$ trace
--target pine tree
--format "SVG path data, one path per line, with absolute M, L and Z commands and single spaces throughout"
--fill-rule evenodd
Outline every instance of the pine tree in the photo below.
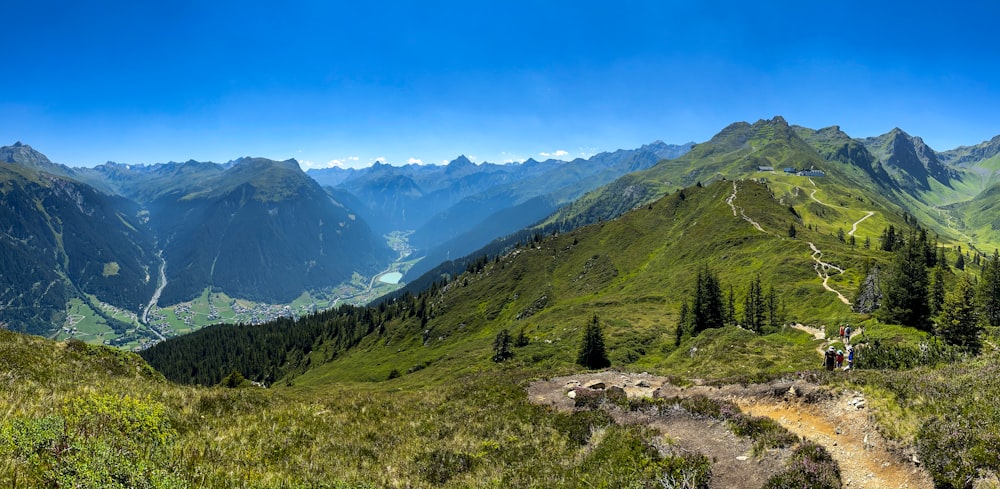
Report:
M 863 248 L 867 250 L 868 249 L 870 249 L 871 245 L 870 237 L 866 236 L 866 237 L 863 244 Z
M 527 346 L 529 343 L 529 339 L 526 335 L 523 328 L 524 327 L 520 328 L 517 336 L 514 342 L 514 347 L 521 348 Z
M 958 270 L 965 270 L 965 259 L 963 254 L 959 251 L 958 255 L 955 262 L 954 267 Z
M 765 322 L 766 312 L 766 306 L 764 297 L 761 288 L 759 275 L 756 275 L 749 284 L 744 304 L 744 326 L 748 329 L 760 333 Z
M 687 325 L 689 320 L 688 305 L 686 301 L 684 301 L 681 306 L 678 323 L 676 327 L 675 334 L 675 346 L 679 346 L 682 340 L 684 330 Z
M 502 329 L 495 338 L 493 345 L 493 361 L 499 363 L 513 357 L 513 352 L 511 348 L 511 344 L 512 342 L 511 337 L 507 329 Z
M 696 279 L 695 295 L 691 310 L 692 318 L 692 336 L 695 336 L 705 329 L 723 326 L 724 307 L 721 290 L 717 277 L 710 271 L 708 267 L 704 266 L 698 272 Z
M 725 318 L 724 316 L 725 325 L 730 326 L 736 326 L 736 317 L 735 302 L 734 289 L 731 283 L 728 291 L 727 300 L 725 311 Z
M 946 296 L 945 290 L 944 277 L 944 271 L 943 267 L 939 266 L 934 268 L 931 279 L 931 285 L 928 300 L 930 308 L 930 312 L 932 316 L 939 315 Z
M 577 359 L 577 363 L 590 369 L 598 369 L 610 366 L 610 362 L 607 357 L 604 344 L 603 335 L 596 313 L 586 327 L 581 346 Z
M 897 237 L 895 233 L 894 225 L 889 225 L 888 228 L 883 231 L 881 238 L 881 250 L 890 252 L 895 251 L 897 243 Z
M 979 324 L 979 316 L 976 311 L 975 294 L 974 288 L 966 275 L 946 297 L 939 320 L 938 332 L 946 343 L 961 347 L 973 353 L 979 353 L 981 345 L 979 336 L 982 328 Z
M 883 280 L 883 299 L 879 314 L 885 322 L 927 329 L 929 325 L 930 308 L 928 302 L 928 276 L 923 245 L 917 240 L 915 235 L 911 235 L 895 253 Z
M 791 238 L 795 238 L 797 233 L 797 232 L 793 222 L 789 227 L 788 232 L 788 237 Z
M 981 310 L 984 320 L 991 326 L 1000 326 L 1000 252 L 995 250 L 992 258 L 988 260 L 983 268 L 979 285 L 978 296 L 978 300 L 981 306 Z
M 772 330 L 777 330 L 782 320 L 779 309 L 779 301 L 772 283 L 768 288 L 768 291 L 766 295 L 766 300 L 767 320 L 768 324 Z

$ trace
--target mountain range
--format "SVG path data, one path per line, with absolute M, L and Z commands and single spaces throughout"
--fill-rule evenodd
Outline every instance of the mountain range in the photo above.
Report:
M 990 481 L 1000 468 L 992 454 L 998 426 L 993 400 L 999 393 L 995 328 L 982 328 L 982 352 L 962 348 L 945 334 L 954 313 L 968 313 L 973 281 L 986 283 L 995 264 L 981 249 L 997 238 L 991 229 L 972 226 L 997 194 L 993 173 L 997 145 L 991 142 L 939 153 L 899 130 L 868 140 L 852 138 L 835 127 L 813 130 L 774 119 L 735 124 L 678 157 L 632 172 L 590 191 L 534 226 L 480 249 L 456 268 L 432 270 L 397 293 L 365 306 L 345 305 L 297 319 L 286 318 L 258 325 L 217 325 L 164 341 L 136 355 L 71 341 L 60 344 L 0 331 L 0 360 L 11 367 L 9 389 L 0 390 L 0 408 L 15 414 L 0 422 L 0 462 L 14 471 L 0 483 L 55 484 L 61 474 L 90 474 L 95 480 L 150 481 L 156 487 L 230 487 L 251 479 L 269 485 L 502 487 L 667 486 L 682 476 L 710 487 L 742 483 L 748 466 L 763 487 L 838 487 L 861 479 L 882 487 L 891 474 L 917 474 L 920 486 L 958 487 Z M 897 324 L 876 301 L 875 312 L 855 310 L 855 299 L 874 283 L 907 282 L 902 266 L 942 290 L 941 314 L 921 324 Z M 233 195 L 257 196 L 254 177 L 209 184 L 217 176 L 262 163 L 247 160 L 224 165 L 189 167 L 198 183 L 142 199 L 178 204 L 202 198 L 225 207 Z M 818 350 L 847 347 L 836 327 L 854 325 L 855 364 L 849 371 L 821 371 Z M 612 370 L 582 372 L 581 354 L 593 327 Z M 340 186 L 322 192 L 349 208 L 363 201 Z M 260 191 L 259 202 L 281 202 L 293 182 Z M 289 175 L 291 163 L 265 162 L 268 183 Z M 152 226 L 154 209 L 145 205 L 133 226 Z M 887 248 L 888 232 L 908 243 L 903 252 Z M 16 171 L 35 178 L 64 179 L 22 166 Z M 116 183 L 126 203 L 127 182 L 131 168 Z M 54 449 L 62 440 L 75 448 L 68 453 Z
M 475 164 L 463 156 L 446 165 L 373 166 L 369 168 L 301 171 L 296 162 L 243 158 L 221 164 L 194 161 L 148 165 L 105 164 L 94 168 L 69 168 L 20 143 L 0 149 L 4 205 L 12 211 L 4 214 L 4 306 L 0 318 L 9 328 L 47 334 L 64 322 L 67 299 L 85 298 L 96 312 L 105 303 L 140 315 L 153 301 L 165 306 L 192 299 L 208 289 L 259 302 L 288 303 L 307 291 L 333 287 L 359 276 L 372 277 L 395 258 L 382 235 L 406 229 L 416 262 L 406 270 L 405 282 L 429 283 L 419 277 L 441 275 L 436 266 L 469 255 L 492 241 L 528 228 L 565 232 L 590 223 L 606 221 L 684 187 L 725 178 L 766 177 L 760 167 L 824 170 L 824 179 L 846 189 L 841 197 L 868 200 L 877 212 L 915 216 L 944 238 L 984 249 L 998 245 L 998 219 L 987 210 L 997 207 L 1000 138 L 939 153 L 898 128 L 878 137 L 854 139 L 835 126 L 816 130 L 791 125 L 779 118 L 731 124 L 705 143 L 670 145 L 658 141 L 634 150 L 621 150 L 567 162 L 529 160 L 521 164 Z M 811 200 L 805 187 L 785 199 L 832 216 L 844 213 Z

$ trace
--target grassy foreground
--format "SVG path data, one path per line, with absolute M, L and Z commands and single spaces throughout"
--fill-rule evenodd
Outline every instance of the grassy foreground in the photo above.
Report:
M 641 428 L 615 425 L 609 418 L 582 413 L 560 414 L 529 404 L 523 389 L 524 374 L 512 369 L 462 377 L 449 384 L 415 390 L 393 382 L 294 389 L 182 387 L 166 382 L 135 355 L 73 341 L 62 344 L 0 330 L 0 414 L 0 487 L 591 487 L 642 487 L 684 464 L 659 454 L 652 443 L 670 443 Z

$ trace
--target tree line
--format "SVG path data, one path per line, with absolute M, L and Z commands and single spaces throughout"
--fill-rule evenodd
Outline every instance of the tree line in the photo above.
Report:
M 784 320 L 784 306 L 778 296 L 773 284 L 764 288 L 759 274 L 755 275 L 748 284 L 743 296 L 742 316 L 737 313 L 736 302 L 736 294 L 732 285 L 728 286 L 728 292 L 723 295 L 723 288 L 717 276 L 706 264 L 697 270 L 694 286 L 689 299 L 683 301 L 680 307 L 679 320 L 676 330 L 675 345 L 680 345 L 684 337 L 694 337 L 706 329 L 727 326 L 737 326 L 761 334 L 776 332 Z

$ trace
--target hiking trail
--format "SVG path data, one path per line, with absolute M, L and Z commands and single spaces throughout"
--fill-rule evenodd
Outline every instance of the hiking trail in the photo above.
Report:
M 703 396 L 734 402 L 745 414 L 773 419 L 791 432 L 823 446 L 838 464 L 844 488 L 930 488 L 934 485 L 925 470 L 914 462 L 911 451 L 901 452 L 883 438 L 869 415 L 864 396 L 857 391 L 836 391 L 804 381 L 773 381 L 766 384 L 709 386 L 694 385 L 682 387 L 671 384 L 668 377 L 612 371 L 603 371 L 535 381 L 527 389 L 528 398 L 533 403 L 569 413 L 577 408 L 569 393 L 589 385 L 597 389 L 621 388 L 629 398 L 663 398 Z M 655 429 L 667 436 L 681 451 L 697 451 L 714 460 L 710 488 L 759 487 L 772 475 L 783 469 L 791 449 L 774 449 L 755 454 L 746 439 L 732 435 L 725 422 L 709 418 L 689 415 L 682 409 L 666 409 L 659 413 L 626 411 L 609 402 L 601 405 L 619 424 L 637 424 Z M 804 327 L 816 332 L 823 333 L 815 328 Z
M 768 234 L 758 223 L 744 213 L 742 207 L 737 206 L 734 202 L 737 196 L 738 188 L 736 179 L 733 182 L 733 193 L 726 199 L 726 203 L 731 207 L 734 217 L 741 217 L 755 227 L 758 231 Z
M 814 268 L 819 276 L 822 280 L 822 286 L 827 290 L 836 293 L 838 297 L 844 304 L 851 305 L 851 302 L 839 291 L 831 287 L 828 283 L 830 277 L 829 270 L 835 270 L 839 273 L 844 273 L 843 269 L 832 264 L 821 261 L 822 251 L 815 246 L 812 242 L 807 242 L 813 253 L 811 257 L 815 263 Z

